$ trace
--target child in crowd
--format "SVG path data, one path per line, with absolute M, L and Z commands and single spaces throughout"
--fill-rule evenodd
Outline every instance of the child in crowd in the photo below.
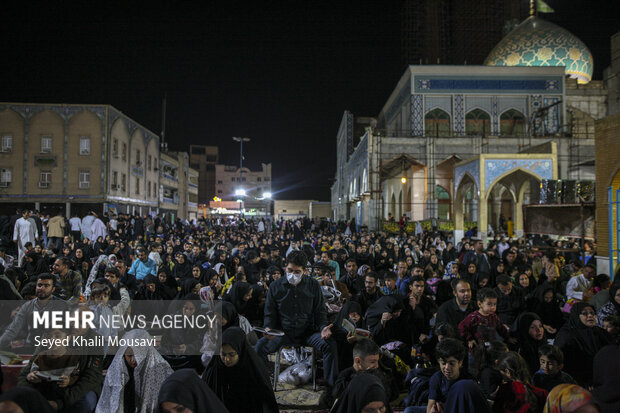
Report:
M 384 295 L 395 295 L 400 293 L 400 290 L 396 286 L 397 275 L 392 271 L 386 271 L 383 277 L 384 285 L 381 291 L 382 291 Z
M 479 309 L 469 314 L 458 326 L 459 332 L 468 344 L 471 352 L 477 344 L 500 339 L 507 339 L 509 331 L 496 313 L 498 297 L 497 293 L 493 290 L 489 288 L 482 288 L 477 295 L 477 301 Z
M 533 376 L 532 382 L 534 386 L 550 391 L 556 386 L 563 383 L 572 384 L 577 384 L 573 378 L 568 374 L 562 371 L 564 357 L 560 348 L 553 345 L 547 344 L 540 347 L 538 351 L 539 354 L 540 368 Z
M 603 318 L 603 329 L 607 331 L 612 338 L 613 342 L 619 345 L 620 341 L 620 316 L 612 315 Z
M 425 276 L 428 287 L 432 290 L 433 294 L 437 294 L 437 288 L 439 283 L 442 279 L 439 274 L 439 272 L 435 269 L 427 268 L 425 271 Z
M 436 357 L 439 362 L 440 370 L 431 377 L 429 385 L 429 398 L 426 411 L 427 413 L 444 411 L 442 406 L 446 399 L 449 391 L 452 385 L 460 380 L 471 378 L 462 367 L 466 352 L 465 348 L 460 340 L 449 338 L 445 338 L 436 346 Z
M 474 354 L 471 370 L 472 374 L 477 377 L 482 391 L 488 400 L 492 400 L 497 393 L 499 387 L 503 381 L 502 376 L 497 367 L 498 360 L 503 355 L 508 352 L 508 348 L 505 343 L 498 341 L 486 342 L 477 348 Z
M 518 354 L 514 352 L 509 352 L 502 355 L 498 361 L 497 366 L 504 379 L 504 383 L 499 386 L 493 407 L 493 413 L 511 413 L 534 412 L 542 412 L 544 407 L 548 392 L 546 390 L 538 388 L 530 384 L 530 375 L 526 361 Z

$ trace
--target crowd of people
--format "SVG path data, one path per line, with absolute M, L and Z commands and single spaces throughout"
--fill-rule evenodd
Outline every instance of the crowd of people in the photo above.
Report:
M 20 210 L 0 227 L 0 332 L 0 350 L 31 353 L 14 386 L 0 395 L 0 411 L 48 412 L 279 412 L 274 390 L 273 364 L 268 357 L 284 348 L 312 347 L 319 364 L 322 408 L 335 412 L 391 412 L 394 407 L 409 412 L 619 412 L 620 400 L 620 279 L 597 273 L 594 260 L 582 256 L 577 243 L 536 237 L 514 239 L 498 234 L 486 243 L 471 236 L 456 241 L 449 232 L 417 231 L 413 234 L 359 231 L 356 225 L 320 220 L 275 221 L 218 217 L 190 221 L 149 216 L 95 214 L 67 219 L 60 212 L 52 217 Z M 113 350 L 74 352 L 59 343 L 45 348 L 35 346 L 31 312 L 42 309 L 60 309 L 86 313 L 124 315 L 144 301 L 171 301 L 185 315 L 203 311 L 217 315 L 223 328 L 216 333 L 190 329 L 180 334 L 162 333 L 154 346 L 125 345 Z M 122 335 L 131 342 L 150 342 L 155 333 L 146 329 L 118 329 L 98 328 L 49 329 L 44 335 L 59 342 L 70 336 L 89 337 Z

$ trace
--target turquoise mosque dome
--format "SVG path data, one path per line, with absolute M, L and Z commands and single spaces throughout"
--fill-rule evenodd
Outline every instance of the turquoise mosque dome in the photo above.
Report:
M 581 40 L 566 30 L 554 24 L 534 16 L 530 16 L 515 28 L 498 43 L 485 60 L 484 64 L 491 66 L 564 66 L 566 75 L 577 80 L 581 84 L 585 84 L 591 81 L 593 70 L 593 58 L 591 52 Z

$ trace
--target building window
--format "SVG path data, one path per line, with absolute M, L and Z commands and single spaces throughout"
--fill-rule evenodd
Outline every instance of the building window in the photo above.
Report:
M 152 185 L 152 189 L 153 197 L 157 198 L 157 186 L 155 182 L 153 182 Z
M 150 199 L 151 196 L 151 185 L 150 181 L 147 181 L 147 194 Z
M 218 181 L 217 183 L 219 184 L 223 184 L 223 181 L 219 180 Z
M 81 136 L 80 139 L 80 155 L 90 155 L 91 151 L 90 141 L 90 137 L 86 136 Z
M 136 165 L 140 166 L 141 154 L 140 150 L 136 150 Z
M 261 182 L 261 177 L 257 177 L 257 182 Z
M 235 177 L 232 177 L 231 180 L 233 182 L 235 182 Z
M 437 108 L 428 112 L 425 116 L 425 132 L 426 136 L 450 136 L 450 117 L 448 113 L 441 109 Z
M 122 160 L 125 161 L 127 156 L 127 144 L 125 143 L 124 142 L 122 146 L 122 150 L 121 157 L 122 155 Z
M 50 136 L 42 136 L 41 139 L 41 153 L 51 153 L 52 151 L 52 137 Z
M 80 170 L 79 173 L 79 188 L 82 189 L 86 189 L 90 187 L 90 171 L 86 170 Z
M 121 191 L 124 192 L 126 191 L 126 174 L 123 173 L 121 176 Z
M 40 173 L 39 187 L 42 188 L 49 188 L 49 187 L 51 183 L 51 171 L 46 171 L 42 170 Z
M 136 178 L 135 190 L 135 194 L 138 195 L 140 194 L 140 178 Z
M 265 182 L 269 182 L 270 178 L 269 180 L 269 177 L 265 177 L 264 180 Z
M 114 138 L 113 141 L 112 150 L 112 154 L 114 158 L 117 158 L 118 156 L 118 139 Z
M 148 155 L 147 160 L 147 170 L 151 171 L 152 161 L 152 156 L 150 155 Z
M 466 114 L 466 134 L 471 135 L 485 135 L 489 134 L 490 130 L 490 115 L 486 112 L 480 109 L 474 109 Z
M 114 171 L 112 173 L 112 189 L 114 190 L 118 189 L 118 172 Z
M 9 185 L 12 181 L 12 169 L 8 168 L 2 168 L 0 171 L 0 187 L 8 187 Z
M 13 139 L 12 135 L 6 134 L 8 135 L 2 135 L 1 146 L 0 151 L 3 152 L 12 152 L 12 147 Z
M 514 109 L 510 109 L 500 115 L 500 134 L 510 136 L 523 136 L 525 132 L 525 119 L 524 115 L 520 112 Z

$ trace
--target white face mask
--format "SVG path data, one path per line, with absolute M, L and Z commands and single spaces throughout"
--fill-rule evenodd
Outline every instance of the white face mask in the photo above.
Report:
M 301 281 L 303 274 L 286 273 L 286 277 L 289 284 L 293 285 L 297 285 Z

